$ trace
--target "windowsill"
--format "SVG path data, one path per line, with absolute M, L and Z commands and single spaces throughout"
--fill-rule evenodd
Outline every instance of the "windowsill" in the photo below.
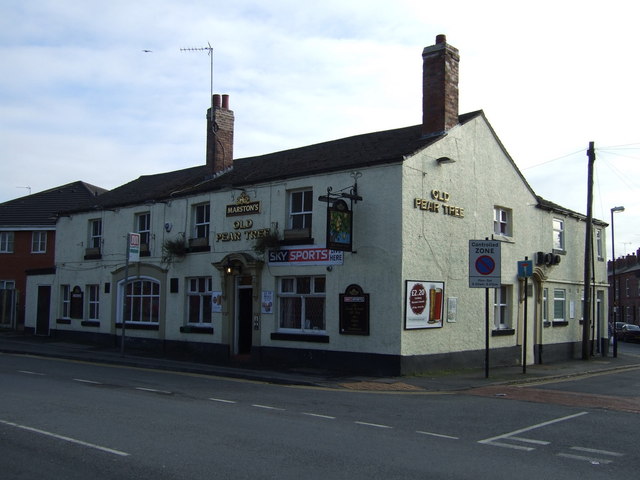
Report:
M 495 233 L 492 235 L 492 239 L 495 240 L 507 243 L 515 243 L 515 242 L 514 238 L 510 235 L 506 235 Z
M 211 247 L 209 245 L 205 245 L 203 246 L 199 246 L 189 247 L 187 253 L 192 253 L 209 252 L 211 251 Z
M 148 323 L 150 324 L 138 323 L 130 323 L 128 321 L 125 325 L 125 330 L 145 330 L 150 331 L 155 330 L 159 330 L 159 324 L 154 324 Z M 117 322 L 115 325 L 116 329 L 122 329 L 122 322 Z
M 86 327 L 99 327 L 100 325 L 100 321 L 98 320 L 86 320 L 88 321 L 83 321 L 81 322 L 81 326 Z
M 58 318 L 60 319 L 56 319 L 56 324 L 69 325 L 71 324 L 71 319 L 69 318 Z
M 503 329 L 498 329 L 492 330 L 492 336 L 510 336 L 515 334 L 515 329 L 509 328 L 501 328 Z
M 214 330 L 212 326 L 187 325 L 187 326 L 180 326 L 180 332 L 183 333 L 210 334 L 214 334 Z
M 552 251 L 553 254 L 564 255 L 568 254 L 566 253 L 568 252 L 564 249 L 555 249 L 555 247 Z
M 568 326 L 570 322 L 566 321 L 553 321 L 551 325 L 553 326 L 551 327 L 559 327 Z
M 210 252 L 211 248 L 209 244 L 209 237 L 198 237 L 196 238 L 190 238 L 188 241 L 188 246 L 187 253 Z
M 330 337 L 325 334 L 285 333 L 273 332 L 275 333 L 271 333 L 271 340 L 294 341 L 317 343 L 329 343 Z
M 313 238 L 301 238 L 299 239 L 288 239 L 284 240 L 284 239 L 279 242 L 280 246 L 284 246 L 305 245 L 313 245 L 315 242 Z
M 549 327 L 551 326 L 551 322 L 549 321 L 544 321 L 543 323 L 543 327 Z

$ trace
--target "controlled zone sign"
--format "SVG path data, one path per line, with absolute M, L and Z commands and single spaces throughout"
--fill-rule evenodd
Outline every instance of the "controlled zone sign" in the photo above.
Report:
M 499 288 L 501 285 L 501 246 L 499 241 L 479 240 L 469 240 L 469 288 Z

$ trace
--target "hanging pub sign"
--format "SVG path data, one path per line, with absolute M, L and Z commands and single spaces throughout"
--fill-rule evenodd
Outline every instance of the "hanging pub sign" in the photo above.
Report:
M 340 294 L 340 334 L 363 335 L 369 335 L 369 294 L 365 294 L 360 286 L 355 284 L 351 284 L 346 289 L 344 294 Z
M 352 212 L 349 208 L 344 200 L 335 200 L 332 205 L 327 207 L 327 232 L 326 236 L 327 242 L 327 249 L 352 252 Z

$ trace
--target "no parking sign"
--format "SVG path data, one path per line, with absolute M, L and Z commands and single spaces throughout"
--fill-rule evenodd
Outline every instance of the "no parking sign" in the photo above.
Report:
M 501 270 L 500 241 L 478 240 L 469 240 L 469 288 L 499 288 L 501 285 Z

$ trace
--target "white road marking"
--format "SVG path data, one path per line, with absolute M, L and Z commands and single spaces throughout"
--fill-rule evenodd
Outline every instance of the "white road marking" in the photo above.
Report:
M 393 428 L 393 427 L 385 425 L 378 424 L 366 422 L 356 421 L 354 423 L 361 425 L 374 427 L 378 428 L 382 428 L 389 429 Z
M 253 407 L 265 409 L 272 410 L 284 411 L 286 409 L 277 407 L 272 406 L 257 404 L 252 404 Z
M 495 445 L 500 446 L 508 446 L 511 448 L 515 448 L 515 446 L 509 446 L 509 444 L 504 444 L 496 442 L 498 440 L 502 440 L 516 437 L 519 434 L 550 425 L 582 416 L 587 414 L 589 412 L 581 412 L 579 413 L 544 422 L 511 432 L 486 439 L 478 441 L 478 443 Z M 519 449 L 526 449 L 530 447 L 522 447 Z
M 509 439 L 516 440 L 522 442 L 535 444 L 542 445 L 548 445 L 551 443 L 550 442 L 520 437 L 513 436 Z
M 100 385 L 103 383 L 99 382 L 90 380 L 75 378 L 73 380 L 77 382 L 89 384 Z
M 209 400 L 216 402 L 232 404 L 238 403 L 235 401 L 230 400 L 215 398 L 209 398 Z
M 460 438 L 458 437 L 441 434 L 431 432 L 421 431 L 416 431 L 416 433 L 441 438 L 457 440 Z
M 558 453 L 557 455 L 561 457 L 566 458 L 577 460 L 588 461 L 593 464 L 611 464 L 613 460 L 590 457 L 583 456 L 565 453 Z
M 536 450 L 532 447 L 528 447 L 519 445 L 504 443 L 496 441 L 494 441 L 489 444 L 493 446 L 497 446 L 514 449 L 518 450 L 531 451 Z
M 20 373 L 31 375 L 42 376 L 46 376 L 44 375 L 46 374 L 37 372 L 22 370 L 17 371 Z
M 581 447 L 580 447 L 575 446 L 570 448 L 573 450 L 581 451 L 583 452 L 599 454 L 620 457 L 624 456 L 624 454 L 623 453 L 615 452 L 604 450 Z
M 0 423 L 17 428 L 36 433 L 72 443 L 83 446 L 99 450 L 108 453 L 120 456 L 129 456 L 129 453 L 90 443 L 79 440 L 73 438 L 60 435 L 54 433 L 39 429 L 15 423 L 3 420 L 0 420 Z
M 149 388 L 141 387 L 135 387 L 136 390 L 147 392 L 155 393 L 168 394 L 166 395 L 172 394 L 172 392 L 163 390 Z
M 334 419 L 337 417 L 327 415 L 317 414 L 313 413 L 303 412 L 303 415 L 305 415 L 319 418 L 330 419 Z

